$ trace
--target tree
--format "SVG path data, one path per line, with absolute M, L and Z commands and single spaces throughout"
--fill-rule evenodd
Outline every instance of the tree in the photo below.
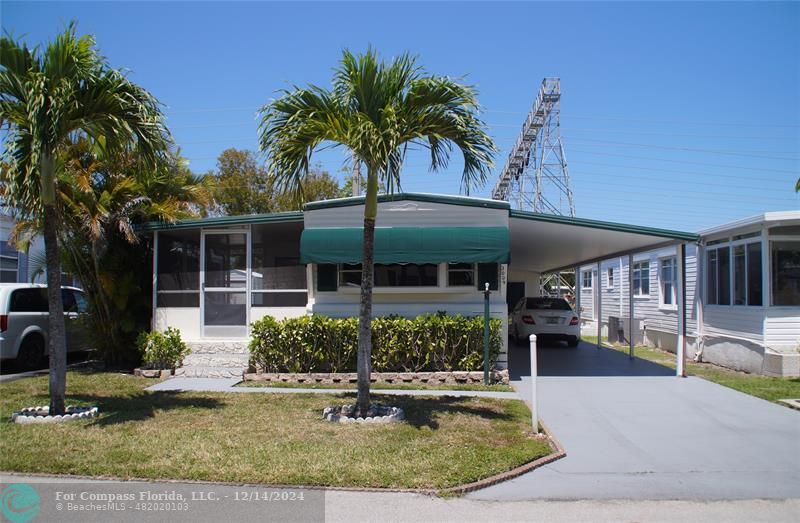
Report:
M 112 68 L 98 52 L 92 35 L 76 36 L 76 23 L 72 23 L 41 52 L 7 36 L 0 38 L 0 125 L 7 133 L 4 155 L 7 168 L 4 172 L 4 197 L 20 216 L 40 222 L 43 232 L 47 270 L 47 291 L 49 308 L 50 414 L 63 414 L 65 410 L 66 364 L 65 329 L 60 287 L 61 264 L 59 256 L 60 204 L 57 194 L 57 159 L 76 137 L 83 137 L 110 152 L 128 149 L 135 144 L 140 157 L 146 160 L 154 160 L 166 150 L 170 140 L 158 102 L 151 94 L 129 80 L 123 72 Z
M 66 150 L 59 178 L 59 193 L 61 197 L 63 222 L 61 243 L 68 271 L 80 280 L 90 303 L 89 325 L 94 341 L 94 347 L 109 364 L 133 363 L 138 354 L 131 352 L 136 336 L 146 325 L 152 311 L 150 270 L 152 262 L 146 249 L 141 248 L 134 225 L 157 220 L 169 222 L 202 214 L 211 201 L 211 192 L 205 177 L 194 176 L 179 155 L 165 155 L 155 164 L 141 162 L 136 150 L 108 156 L 103 149 L 82 139 Z
M 278 191 L 274 193 L 274 198 L 275 204 L 274 209 L 276 212 L 296 210 L 302 209 L 303 203 L 336 198 L 341 197 L 342 191 L 337 180 L 326 171 L 322 170 L 320 166 L 311 169 L 303 181 L 302 196 L 300 197 L 296 194 Z
M 371 367 L 371 326 L 374 259 L 374 233 L 379 182 L 385 183 L 389 193 L 399 184 L 402 165 L 407 147 L 412 144 L 424 147 L 430 151 L 430 171 L 447 166 L 453 146 L 462 152 L 464 164 L 460 189 L 467 194 L 472 186 L 484 183 L 491 168 L 495 146 L 477 115 L 478 107 L 475 90 L 447 77 L 428 76 L 410 55 L 403 55 L 389 63 L 382 62 L 371 48 L 365 54 L 357 56 L 346 50 L 334 76 L 331 91 L 315 86 L 282 91 L 282 96 L 262 107 L 259 134 L 260 148 L 270 157 L 270 173 L 278 190 L 302 194 L 304 180 L 308 176 L 311 153 L 323 143 L 346 147 L 349 155 L 361 161 L 367 172 L 364 218 L 363 254 L 359 320 L 359 342 L 357 359 L 358 389 L 357 412 L 364 416 L 369 408 L 369 383 Z
M 341 193 L 338 181 L 318 165 L 310 170 L 309 174 L 303 181 L 303 189 L 301 198 L 296 194 L 275 192 L 273 186 L 273 182 L 266 169 L 258 164 L 254 151 L 229 148 L 222 152 L 218 158 L 216 171 L 208 174 L 216 176 L 217 184 L 215 191 L 216 212 L 225 215 L 240 215 L 299 210 L 305 202 L 339 197 Z
M 217 176 L 217 185 L 214 196 L 218 213 L 225 215 L 237 215 L 267 213 L 274 211 L 271 183 L 267 171 L 259 165 L 253 151 L 230 148 L 223 151 L 218 157 L 216 172 L 208 173 Z

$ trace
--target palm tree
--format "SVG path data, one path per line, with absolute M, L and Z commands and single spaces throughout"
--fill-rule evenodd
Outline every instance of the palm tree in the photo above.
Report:
M 352 156 L 366 167 L 367 179 L 364 212 L 364 231 L 357 362 L 358 384 L 357 412 L 363 416 L 369 409 L 369 383 L 371 367 L 371 324 L 374 257 L 374 232 L 379 182 L 383 182 L 390 192 L 400 185 L 401 169 L 407 147 L 416 145 L 429 149 L 431 172 L 447 166 L 453 145 L 462 152 L 464 164 L 460 189 L 467 195 L 472 186 L 483 183 L 491 167 L 495 147 L 477 114 L 479 108 L 475 90 L 446 77 L 426 75 L 411 56 L 403 55 L 388 64 L 381 61 L 371 48 L 365 54 L 357 56 L 346 50 L 334 76 L 332 91 L 315 86 L 282 91 L 282 96 L 262 107 L 259 131 L 260 149 L 270 157 L 270 171 L 279 190 L 302 194 L 313 151 L 323 143 L 346 147 Z
M 145 159 L 153 159 L 166 149 L 169 139 L 158 103 L 150 93 L 133 83 L 121 71 L 110 68 L 105 59 L 98 54 L 93 36 L 76 37 L 76 25 L 72 23 L 41 51 L 6 36 L 0 37 L 0 125 L 7 133 L 4 155 L 4 197 L 21 218 L 38 219 L 42 224 L 47 266 L 47 289 L 49 308 L 50 414 L 62 414 L 65 409 L 66 360 L 64 320 L 60 291 L 59 224 L 60 203 L 57 197 L 57 160 L 61 152 L 77 137 L 84 137 L 111 151 L 122 150 L 135 145 Z

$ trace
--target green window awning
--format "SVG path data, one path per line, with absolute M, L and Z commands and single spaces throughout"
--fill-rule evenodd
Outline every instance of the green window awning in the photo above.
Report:
M 509 263 L 510 244 L 508 227 L 380 227 L 375 229 L 375 263 L 387 264 L 392 263 L 440 263 L 457 262 L 480 263 Z M 310 228 L 303 231 L 301 238 L 301 263 L 331 264 L 346 263 L 360 263 L 362 259 L 363 228 Z

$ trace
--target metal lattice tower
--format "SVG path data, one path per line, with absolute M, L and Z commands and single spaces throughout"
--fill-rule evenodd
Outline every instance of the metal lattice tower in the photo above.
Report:
M 523 124 L 521 132 L 509 154 L 507 161 L 492 192 L 492 199 L 508 201 L 517 209 L 549 214 L 575 216 L 575 207 L 566 160 L 560 134 L 560 78 L 544 78 L 531 110 Z

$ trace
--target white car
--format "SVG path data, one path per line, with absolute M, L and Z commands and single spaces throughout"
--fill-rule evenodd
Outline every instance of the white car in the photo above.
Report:
M 535 334 L 538 339 L 566 341 L 570 347 L 576 347 L 580 339 L 580 320 L 567 301 L 561 298 L 539 297 L 524 297 L 516 304 L 511 313 L 511 334 L 518 343 L 528 339 L 531 334 Z
M 14 283 L 0 285 L 0 360 L 15 360 L 22 369 L 34 369 L 40 366 L 48 352 L 48 305 L 45 285 L 35 284 Z M 88 304 L 83 292 L 79 289 L 72 287 L 62 287 L 62 299 L 64 304 L 67 352 L 85 350 L 86 337 L 80 323 L 80 317 L 88 311 Z

